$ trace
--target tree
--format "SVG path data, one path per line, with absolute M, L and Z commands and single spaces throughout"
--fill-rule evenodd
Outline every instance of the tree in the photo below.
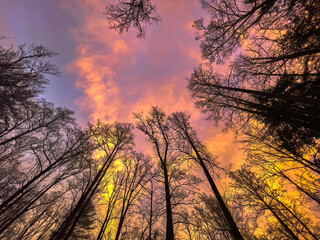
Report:
M 166 227 L 166 240 L 174 240 L 174 233 L 172 211 L 172 203 L 169 178 L 168 168 L 172 164 L 176 157 L 177 156 L 172 156 L 171 149 L 169 133 L 169 128 L 168 123 L 166 119 L 165 113 L 158 109 L 154 107 L 150 113 L 150 116 L 145 117 L 141 114 L 135 114 L 136 124 L 137 128 L 145 134 L 151 143 L 157 156 L 159 161 L 159 165 L 163 172 L 164 184 L 165 191 L 166 213 L 166 220 L 167 218 Z
M 131 209 L 133 204 L 138 200 L 144 186 L 148 180 L 147 175 L 150 170 L 151 166 L 149 163 L 150 159 L 145 157 L 141 154 L 133 154 L 132 156 L 123 159 L 123 165 L 124 169 L 122 171 L 125 176 L 125 183 L 121 186 L 122 190 L 119 212 L 120 211 L 119 219 L 115 239 L 116 240 L 120 239 L 120 234 L 126 218 L 130 209 Z
M 212 72 L 212 65 L 205 69 L 199 68 L 194 71 L 189 81 L 189 88 L 199 108 L 216 120 L 226 120 L 227 124 L 241 126 L 253 118 L 265 124 L 272 135 L 276 135 L 282 142 L 282 146 L 292 152 L 301 150 L 305 145 L 313 145 L 320 136 L 320 132 L 317 122 L 319 122 L 319 62 L 320 52 L 318 27 L 320 20 L 316 13 L 320 8 L 318 1 L 282 1 L 268 0 L 239 2 L 232 0 L 224 0 L 219 3 L 213 0 L 202 0 L 203 7 L 211 14 L 211 20 L 206 27 L 202 18 L 194 23 L 199 32 L 203 57 L 209 61 L 218 63 L 231 61 L 229 74 L 222 75 Z M 235 60 L 230 59 L 231 54 Z
M 163 196 L 162 186 L 158 182 L 160 178 L 160 174 L 159 169 L 153 168 L 149 171 L 147 179 L 149 180 L 143 185 L 143 189 L 140 196 L 138 201 L 135 205 L 134 210 L 134 214 L 127 220 L 134 223 L 129 230 L 130 235 L 126 237 L 132 239 L 143 239 L 150 240 L 155 239 L 158 233 L 157 228 L 161 228 L 162 224 L 161 219 L 165 213 L 163 205 Z
M 259 123 L 254 124 L 252 123 L 242 131 L 244 135 L 241 140 L 244 145 L 247 160 L 251 165 L 255 166 L 258 171 L 268 172 L 272 176 L 281 178 L 289 185 L 293 185 L 294 188 L 305 195 L 311 200 L 318 204 L 320 203 L 318 187 L 319 189 L 319 167 L 317 163 L 319 149 L 312 146 L 304 148 L 302 154 L 295 155 L 283 149 L 274 136 L 265 133 L 265 128 Z
M 92 144 L 88 141 L 89 135 L 83 132 L 76 126 L 67 125 L 51 131 L 47 129 L 42 136 L 38 131 L 37 138 L 34 136 L 28 144 L 30 144 L 24 156 L 18 159 L 25 169 L 24 171 L 25 177 L 22 182 L 17 182 L 11 195 L 6 196 L 3 200 L 0 206 L 0 220 L 1 224 L 0 233 L 6 231 L 11 225 L 28 212 L 35 209 L 40 206 L 39 201 L 49 193 L 51 193 L 57 185 L 64 185 L 69 179 L 79 175 L 87 169 L 93 149 Z M 63 190 L 60 197 L 64 196 L 68 190 Z
M 1 196 L 0 207 L 0 233 L 3 238 L 9 237 L 26 238 L 37 235 L 44 236 L 53 229 L 59 220 L 56 209 L 61 209 L 60 201 L 64 202 L 66 206 L 70 203 L 66 201 L 71 191 L 68 187 L 68 182 L 85 176 L 90 164 L 91 157 L 94 146 L 89 140 L 90 136 L 87 131 L 80 129 L 76 123 L 71 111 L 67 109 L 53 107 L 52 103 L 37 99 L 47 83 L 46 74 L 58 75 L 59 73 L 55 66 L 45 59 L 57 55 L 42 46 L 33 45 L 29 46 L 21 45 L 18 50 L 8 49 L 0 47 L 0 112 L 0 155 L 1 167 L 0 182 Z M 15 232 L 15 237 L 9 232 Z
M 188 235 L 190 240 L 199 239 L 197 240 L 204 239 L 210 240 L 217 239 L 231 239 L 230 229 L 222 211 L 216 198 L 216 197 L 210 194 L 200 193 L 195 204 L 194 209 L 191 213 L 186 213 L 184 220 L 188 230 Z M 227 188 L 224 195 L 224 198 L 228 206 L 232 211 L 234 213 L 234 217 L 240 229 L 244 239 L 255 239 L 253 235 L 256 228 L 256 222 L 254 217 L 246 212 L 245 206 L 240 199 L 233 195 L 232 191 Z
M 286 200 L 288 197 L 286 192 L 283 188 L 283 183 L 274 179 L 266 174 L 265 176 L 252 172 L 249 167 L 244 165 L 240 169 L 230 173 L 232 180 L 234 180 L 233 185 L 237 191 L 237 196 L 241 199 L 246 202 L 248 207 L 255 209 L 259 214 L 263 214 L 267 211 L 272 214 L 278 224 L 277 228 L 279 229 L 277 238 L 299 239 L 301 237 L 307 239 L 315 239 L 319 238 L 312 227 L 312 223 L 306 214 L 298 210 L 299 205 L 296 201 L 290 198 L 291 202 Z
M 116 123 L 112 125 L 98 123 L 94 126 L 91 126 L 91 134 L 93 137 L 101 152 L 102 163 L 94 177 L 92 181 L 88 182 L 84 192 L 80 197 L 76 204 L 70 211 L 66 217 L 63 222 L 59 227 L 52 235 L 50 239 L 53 240 L 60 240 L 64 239 L 67 240 L 74 230 L 85 209 L 93 198 L 99 189 L 108 169 L 114 161 L 116 159 L 128 153 L 128 151 L 131 151 L 133 143 L 133 135 L 131 131 L 132 125 L 128 124 L 124 124 Z
M 177 151 L 172 132 L 171 125 L 165 112 L 157 107 L 153 107 L 148 116 L 142 113 L 138 114 L 134 114 L 136 121 L 136 125 L 139 130 L 145 134 L 152 147 L 156 157 L 159 170 L 162 174 L 161 178 L 157 180 L 163 183 L 165 192 L 166 214 L 166 239 L 174 239 L 175 236 L 174 231 L 174 221 L 173 216 L 179 214 L 178 211 L 179 206 L 191 204 L 191 202 L 186 202 L 193 192 L 190 186 L 195 186 L 195 184 L 199 182 L 198 178 L 192 176 L 184 167 L 185 159 L 181 152 Z
M 128 31 L 131 26 L 132 26 L 138 29 L 137 36 L 141 38 L 145 36 L 145 28 L 144 23 L 150 24 L 158 22 L 160 18 L 157 13 L 155 3 L 151 0 L 121 0 L 116 3 L 113 3 L 106 6 L 104 14 L 109 23 L 109 28 L 118 31 L 121 35 L 124 31 Z
M 93 239 L 93 235 L 89 233 L 94 229 L 95 229 L 96 213 L 95 207 L 92 201 L 90 201 L 84 210 L 75 229 L 72 234 L 71 233 L 70 239 L 74 240 L 83 239 Z
M 174 130 L 182 141 L 178 143 L 178 148 L 190 157 L 199 164 L 204 172 L 207 179 L 213 192 L 222 211 L 225 219 L 230 229 L 230 233 L 234 239 L 242 239 L 241 234 L 228 208 L 225 204 L 215 183 L 206 165 L 206 161 L 212 164 L 213 159 L 208 152 L 206 148 L 200 141 L 195 130 L 193 130 L 189 121 L 190 117 L 184 113 L 180 112 L 176 112 L 170 116 L 169 120 L 170 118 Z M 193 151 L 196 154 L 193 157 Z
M 207 69 L 199 68 L 192 75 L 189 81 L 189 88 L 193 96 L 196 100 L 196 106 L 200 108 L 203 112 L 208 114 L 208 118 L 218 121 L 222 119 L 226 122 L 227 127 L 236 127 L 240 128 L 252 119 L 257 120 L 265 124 L 268 129 L 269 133 L 277 136 L 283 147 L 289 150 L 293 153 L 297 153 L 306 145 L 316 144 L 314 138 L 319 138 L 320 132 L 317 122 L 319 122 L 317 96 L 310 97 L 287 93 L 277 89 L 277 87 L 261 90 L 239 87 L 241 81 L 236 77 L 226 79 L 218 75 L 213 75 L 212 68 Z
M 0 46 L 0 99 L 1 119 L 0 132 L 2 132 L 4 126 L 10 125 L 12 120 L 19 119 L 20 113 L 20 107 L 25 107 L 31 103 L 33 103 L 35 99 L 43 90 L 48 81 L 45 76 L 49 74 L 58 76 L 59 72 L 56 67 L 46 60 L 48 58 L 56 55 L 57 54 L 40 45 L 32 45 L 28 46 L 24 45 L 20 45 L 17 51 L 12 48 L 6 49 Z
M 121 187 L 125 180 L 125 175 L 121 174 L 117 171 L 116 167 L 111 167 L 105 176 L 102 184 L 98 199 L 99 205 L 104 210 L 102 214 L 104 219 L 101 225 L 100 230 L 96 239 L 101 240 L 107 235 L 109 239 L 112 232 L 108 232 L 109 224 L 114 222 L 117 214 L 116 212 L 121 193 Z
M 201 0 L 203 8 L 211 15 L 211 20 L 206 27 L 202 19 L 195 21 L 195 27 L 199 30 L 199 34 L 198 38 L 202 40 L 201 46 L 202 52 L 204 57 L 217 62 L 225 61 L 229 57 L 248 39 L 252 40 L 253 45 L 257 44 L 261 46 L 261 42 L 270 49 L 279 50 L 275 60 L 279 60 L 284 56 L 288 59 L 306 55 L 319 53 L 319 44 L 316 40 L 320 33 L 316 29 L 320 19 L 316 15 L 319 5 L 317 1 L 308 1 L 292 0 L 288 1 L 264 0 L 238 2 L 234 0 L 225 0 L 218 2 L 215 0 Z M 269 54 L 261 51 L 260 54 Z M 261 33 L 256 37 L 255 33 Z M 269 53 L 273 54 L 273 51 Z
M 133 152 L 128 154 L 128 155 L 116 160 L 107 172 L 104 181 L 104 185 L 99 195 L 99 201 L 100 208 L 104 209 L 103 215 L 104 219 L 97 237 L 96 240 L 104 239 L 104 235 L 109 237 L 107 238 L 122 239 L 124 233 L 123 229 L 130 225 L 130 215 L 134 214 L 135 224 L 136 226 L 137 217 L 136 213 L 132 213 L 132 209 L 140 202 L 141 196 L 149 179 L 149 172 L 151 167 L 149 158 L 139 153 Z

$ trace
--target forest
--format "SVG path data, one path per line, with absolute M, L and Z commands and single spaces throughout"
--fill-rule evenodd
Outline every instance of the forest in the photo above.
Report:
M 221 163 L 216 153 L 211 151 L 190 121 L 192 113 L 183 111 L 167 112 L 158 106 L 150 106 L 149 111 L 133 112 L 134 122 L 106 122 L 98 119 L 84 127 L 80 126 L 72 111 L 63 107 L 57 107 L 52 103 L 40 97 L 49 83 L 48 76 L 60 76 L 60 70 L 50 61 L 57 53 L 42 45 L 33 44 L 8 47 L 0 46 L 0 239 L 9 240 L 82 240 L 123 240 L 130 239 L 143 240 L 178 239 L 201 240 L 225 239 L 242 240 L 292 239 L 301 240 L 320 239 L 320 16 L 320 2 L 316 0 L 202 0 L 198 2 L 209 16 L 209 20 L 201 18 L 193 22 L 204 63 L 195 67 L 188 79 L 188 91 L 204 118 L 213 125 L 222 124 L 225 131 L 234 133 L 243 150 L 245 159 L 239 168 L 227 167 Z M 145 0 L 117 0 L 106 5 L 103 13 L 108 27 L 123 36 L 129 31 L 136 31 L 138 39 L 148 38 L 148 29 L 163 20 L 156 10 L 161 1 Z M 144 152 L 136 151 L 135 130 L 144 135 L 147 148 Z M 227 66 L 225 73 L 215 69 L 220 65 Z M 1 35 L 0 42 L 6 38 Z

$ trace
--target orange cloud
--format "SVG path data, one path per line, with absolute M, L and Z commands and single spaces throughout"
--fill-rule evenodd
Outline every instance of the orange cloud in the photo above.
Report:
M 100 64 L 102 58 L 98 56 L 92 57 L 80 57 L 69 66 L 69 69 L 76 70 L 78 74 L 78 78 L 76 84 L 77 87 L 83 89 L 86 96 L 80 99 L 77 99 L 77 104 L 91 112 L 91 120 L 99 119 L 104 120 L 114 120 L 116 119 L 111 119 L 114 115 L 116 111 L 116 105 L 121 105 L 121 99 L 118 98 L 119 88 L 113 78 L 113 73 L 108 66 L 104 66 Z M 108 105 L 108 102 L 113 104 Z
M 240 145 L 234 142 L 234 135 L 230 133 L 227 133 L 223 132 L 219 129 L 215 129 L 215 133 L 212 132 L 212 129 L 209 129 L 205 138 L 208 147 L 211 151 L 212 152 L 219 157 L 218 161 L 220 162 L 222 166 L 227 166 L 231 164 L 236 168 L 240 167 L 240 166 L 243 162 L 243 152 L 239 149 Z
M 199 17 L 200 9 L 198 1 L 190 1 L 180 0 L 175 1 L 167 0 L 159 2 L 158 11 L 162 18 L 162 22 L 147 29 L 147 35 L 145 40 L 137 39 L 135 30 L 131 30 L 122 36 L 107 29 L 107 22 L 102 14 L 106 1 L 71 0 L 64 3 L 62 7 L 80 20 L 80 25 L 71 31 L 77 46 L 77 55 L 75 60 L 67 66 L 67 70 L 77 76 L 76 87 L 83 90 L 83 96 L 75 101 L 82 110 L 88 113 L 90 120 L 100 119 L 106 121 L 132 122 L 132 112 L 149 111 L 151 105 L 159 106 L 169 113 L 176 111 L 186 111 L 192 114 L 192 122 L 202 138 L 207 141 L 214 154 L 221 155 L 221 161 L 226 162 L 238 161 L 238 153 L 235 149 L 235 145 L 229 142 L 233 141 L 231 136 L 223 134 L 220 129 L 215 127 L 212 122 L 201 121 L 202 116 L 198 110 L 194 107 L 193 102 L 186 88 L 187 84 L 186 77 L 190 76 L 192 69 L 200 63 L 201 59 L 199 43 L 194 40 L 195 32 L 191 27 L 191 21 Z M 140 140 L 139 145 L 143 144 Z

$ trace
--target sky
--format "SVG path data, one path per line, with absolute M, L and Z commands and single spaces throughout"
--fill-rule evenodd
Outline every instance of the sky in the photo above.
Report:
M 196 30 L 192 27 L 193 21 L 205 15 L 198 0 L 157 0 L 157 11 L 161 18 L 160 22 L 147 28 L 145 39 L 137 39 L 135 29 L 130 29 L 128 33 L 120 35 L 114 31 L 108 29 L 108 24 L 103 14 L 104 9 L 109 0 L 1 0 L 0 9 L 0 34 L 9 38 L 1 41 L 2 45 L 16 47 L 20 44 L 41 44 L 60 54 L 50 60 L 61 70 L 61 77 L 49 76 L 50 83 L 43 97 L 52 102 L 57 106 L 66 107 L 74 111 L 80 125 L 85 126 L 87 122 L 98 119 L 109 122 L 133 122 L 133 112 L 148 112 L 151 106 L 159 106 L 169 113 L 176 111 L 185 111 L 191 114 L 192 125 L 214 154 L 219 156 L 219 160 L 223 165 L 231 163 L 238 167 L 243 154 L 238 150 L 239 145 L 233 143 L 235 136 L 223 132 L 222 127 L 206 120 L 199 110 L 195 108 L 193 101 L 187 89 L 187 79 L 191 74 L 193 69 L 201 63 L 201 58 L 199 42 L 195 40 Z M 138 149 L 143 149 L 146 143 L 138 134 L 136 143 Z M 220 69 L 224 66 L 215 66 Z

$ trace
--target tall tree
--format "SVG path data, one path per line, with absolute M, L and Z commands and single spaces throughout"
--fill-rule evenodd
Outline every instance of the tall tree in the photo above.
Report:
M 248 162 L 260 171 L 267 172 L 271 175 L 281 178 L 289 185 L 293 186 L 298 191 L 306 196 L 316 204 L 320 204 L 319 193 L 319 167 L 317 163 L 319 148 L 313 146 L 305 147 L 301 153 L 295 155 L 284 149 L 282 147 L 274 136 L 267 134 L 262 124 L 256 123 L 252 123 L 243 130 L 244 136 L 242 137 L 242 141 Z
M 150 113 L 150 115 L 145 117 L 141 114 L 135 114 L 136 124 L 138 129 L 143 132 L 151 143 L 154 150 L 159 161 L 160 168 L 163 172 L 164 184 L 165 191 L 166 213 L 166 240 L 174 240 L 174 233 L 172 211 L 172 203 L 170 186 L 169 177 L 169 169 L 172 164 L 176 158 L 172 153 L 172 149 L 168 122 L 167 122 L 165 113 L 159 109 L 154 107 Z
M 242 166 L 242 168 L 231 173 L 231 177 L 234 181 L 233 185 L 237 191 L 239 197 L 251 207 L 261 214 L 269 211 L 279 224 L 278 229 L 279 227 L 278 237 L 296 239 L 302 238 L 307 239 L 317 239 L 318 237 L 309 218 L 303 213 L 297 209 L 293 199 L 292 202 L 286 201 L 288 197 L 281 181 L 276 181 L 266 174 L 265 176 L 260 175 L 252 172 L 248 166 Z
M 68 128 L 51 131 L 47 131 L 44 136 L 38 135 L 39 139 L 34 137 L 30 143 L 30 147 L 23 157 L 19 159 L 24 169 L 25 178 L 21 183 L 17 182 L 14 191 L 9 195 L 4 198 L 0 206 L 0 218 L 1 224 L 0 233 L 3 233 L 12 224 L 31 210 L 36 208 L 38 203 L 42 198 L 53 190 L 59 184 L 65 185 L 70 179 L 80 175 L 88 167 L 87 163 L 91 157 L 93 147 L 88 140 L 89 136 L 76 127 L 72 128 L 69 124 Z
M 148 115 L 139 114 L 135 114 L 137 128 L 146 135 L 153 149 L 158 163 L 157 164 L 162 175 L 159 181 L 164 184 L 166 209 L 166 239 L 174 239 L 175 235 L 174 230 L 174 221 L 173 216 L 177 214 L 180 207 L 184 204 L 190 204 L 190 198 L 193 192 L 190 186 L 196 186 L 195 184 L 199 182 L 199 179 L 191 175 L 184 166 L 185 160 L 183 154 L 179 151 L 177 151 L 172 132 L 172 127 L 168 118 L 164 111 L 157 107 L 152 107 L 152 109 Z
M 1 189 L 0 218 L 1 226 L 0 231 L 1 237 L 6 237 L 13 231 L 16 239 L 25 238 L 33 234 L 44 235 L 38 230 L 50 231 L 54 226 L 53 222 L 59 221 L 56 211 L 49 212 L 50 207 L 59 209 L 59 201 L 64 201 L 72 191 L 68 188 L 68 182 L 84 176 L 88 168 L 94 146 L 89 140 L 90 136 L 85 130 L 81 130 L 76 123 L 71 111 L 67 109 L 57 108 L 44 100 L 37 100 L 38 95 L 42 92 L 48 81 L 45 75 L 50 74 L 57 75 L 59 70 L 46 59 L 56 54 L 41 46 L 33 45 L 29 46 L 21 45 L 17 51 L 12 48 L 7 49 L 0 47 L 0 133 Z M 50 219 L 46 225 L 44 219 Z
M 121 187 L 124 183 L 126 176 L 118 171 L 116 167 L 111 167 L 105 176 L 101 185 L 101 189 L 98 197 L 97 198 L 99 208 L 103 209 L 102 214 L 102 218 L 103 220 L 98 234 L 96 240 L 102 240 L 106 236 L 111 237 L 111 233 L 109 229 L 113 230 L 109 223 L 113 224 L 117 215 L 117 206 L 121 196 Z
M 217 200 L 215 196 L 211 195 L 212 194 L 200 193 L 198 197 L 193 211 L 189 213 L 186 213 L 185 220 L 185 224 L 188 225 L 188 235 L 190 240 L 197 239 L 204 239 L 208 240 L 219 239 L 231 239 L 230 229 L 222 211 Z M 233 209 L 234 217 L 240 229 L 244 239 L 254 239 L 254 233 L 257 227 L 257 225 L 253 214 L 248 214 L 241 200 L 236 197 L 238 196 L 231 196 L 234 194 L 227 188 L 224 195 L 224 198 L 228 206 Z
M 0 100 L 1 118 L 8 118 L 13 115 L 17 115 L 20 113 L 16 106 L 26 105 L 34 100 L 43 90 L 48 81 L 46 77 L 47 74 L 54 75 L 60 74 L 56 67 L 46 60 L 48 58 L 56 55 L 57 54 L 40 45 L 32 45 L 28 46 L 24 45 L 20 45 L 17 51 L 12 48 L 6 49 L 0 45 Z
M 178 146 L 180 150 L 181 150 L 189 156 L 199 164 L 204 172 L 206 177 L 215 196 L 222 211 L 226 221 L 230 229 L 230 233 L 234 239 L 243 239 L 239 230 L 228 208 L 224 202 L 218 189 L 206 165 L 206 162 L 213 163 L 213 158 L 208 152 L 206 148 L 200 141 L 197 136 L 196 132 L 191 126 L 189 121 L 190 117 L 186 114 L 181 112 L 177 112 L 169 116 L 174 130 L 177 133 L 178 137 L 182 139 L 182 142 L 178 142 Z M 193 157 L 193 151 L 196 154 Z
M 86 208 L 85 208 L 79 221 L 75 229 L 71 235 L 69 239 L 74 240 L 84 240 L 93 239 L 93 234 L 90 232 L 95 229 L 96 215 L 96 210 L 94 205 L 92 201 L 90 201 Z
M 127 221 L 135 224 L 129 225 L 128 234 L 126 237 L 132 239 L 144 239 L 148 240 L 155 239 L 157 234 L 157 228 L 163 226 L 161 219 L 165 213 L 165 209 L 163 205 L 163 191 L 161 191 L 163 187 L 158 182 L 160 178 L 160 174 L 159 169 L 153 168 L 149 172 L 147 177 L 148 181 L 144 184 L 138 201 L 134 207 L 134 214 Z
M 87 183 L 87 187 L 83 193 L 80 197 L 76 204 L 70 211 L 67 216 L 57 230 L 52 235 L 50 239 L 53 240 L 60 240 L 64 239 L 67 240 L 74 230 L 85 209 L 93 198 L 99 189 L 107 171 L 115 159 L 116 159 L 128 153 L 128 151 L 131 151 L 133 142 L 133 135 L 131 131 L 133 125 L 127 124 L 123 124 L 117 123 L 110 125 L 99 123 L 96 125 L 91 127 L 91 133 L 100 150 L 101 150 L 102 163 L 94 177 L 92 181 Z
M 306 145 L 315 144 L 316 139 L 320 137 L 320 132 L 317 122 L 319 122 L 319 63 L 320 51 L 318 26 L 320 19 L 316 12 L 320 10 L 320 5 L 318 1 L 280 1 L 272 0 L 250 1 L 241 2 L 232 0 L 224 0 L 219 2 L 212 0 L 202 0 L 203 7 L 211 14 L 211 19 L 207 27 L 202 19 L 195 22 L 201 41 L 201 47 L 204 58 L 216 63 L 229 62 L 230 69 L 227 74 L 220 75 L 212 71 L 212 65 L 205 69 L 201 67 L 195 70 L 189 81 L 189 88 L 199 107 L 211 117 L 218 121 L 222 119 L 227 121 L 228 125 L 245 124 L 252 118 L 262 122 L 267 126 L 270 133 L 278 137 L 284 148 L 289 149 L 293 152 L 301 149 Z
M 124 225 L 125 221 L 130 209 L 132 208 L 135 202 L 137 202 L 144 188 L 143 187 L 146 183 L 148 181 L 147 177 L 151 167 L 150 163 L 150 159 L 145 157 L 141 154 L 136 153 L 131 156 L 127 157 L 123 159 L 123 168 L 122 172 L 125 176 L 125 183 L 121 186 L 122 190 L 119 211 L 120 211 L 119 218 L 116 235 L 115 236 L 115 240 L 120 239 L 122 229 Z
M 189 88 L 193 96 L 196 100 L 196 105 L 205 113 L 207 113 L 209 118 L 218 121 L 223 119 L 228 127 L 236 127 L 241 128 L 242 124 L 247 124 L 250 119 L 254 119 L 262 122 L 267 126 L 270 133 L 276 135 L 282 143 L 283 147 L 289 150 L 293 153 L 298 151 L 306 145 L 315 144 L 314 138 L 320 137 L 320 130 L 317 123 L 320 119 L 317 113 L 319 111 L 318 96 L 312 96 L 303 95 L 287 92 L 280 90 L 280 86 L 276 86 L 272 88 L 259 90 L 254 86 L 250 88 L 246 87 L 239 87 L 241 84 L 237 77 L 234 76 L 226 78 L 217 74 L 213 74 L 211 67 L 205 69 L 200 66 L 192 75 L 189 81 Z
M 225 0 L 219 1 L 213 0 L 201 0 L 203 8 L 212 16 L 207 26 L 202 19 L 195 21 L 195 27 L 199 29 L 199 34 L 198 38 L 201 39 L 201 48 L 204 57 L 217 62 L 225 61 L 227 59 L 240 48 L 247 39 L 252 40 L 251 44 L 260 46 L 262 42 L 271 49 L 278 50 L 277 56 L 274 60 L 288 59 L 306 55 L 319 53 L 319 44 L 317 40 L 319 36 L 319 31 L 317 27 L 319 20 L 317 13 L 319 9 L 319 2 L 313 0 L 309 1 L 295 0 L 284 1 L 276 0 L 261 0 L 247 1 Z M 272 54 L 275 52 L 262 52 L 261 50 L 260 54 Z M 263 60 L 271 60 L 267 58 Z

